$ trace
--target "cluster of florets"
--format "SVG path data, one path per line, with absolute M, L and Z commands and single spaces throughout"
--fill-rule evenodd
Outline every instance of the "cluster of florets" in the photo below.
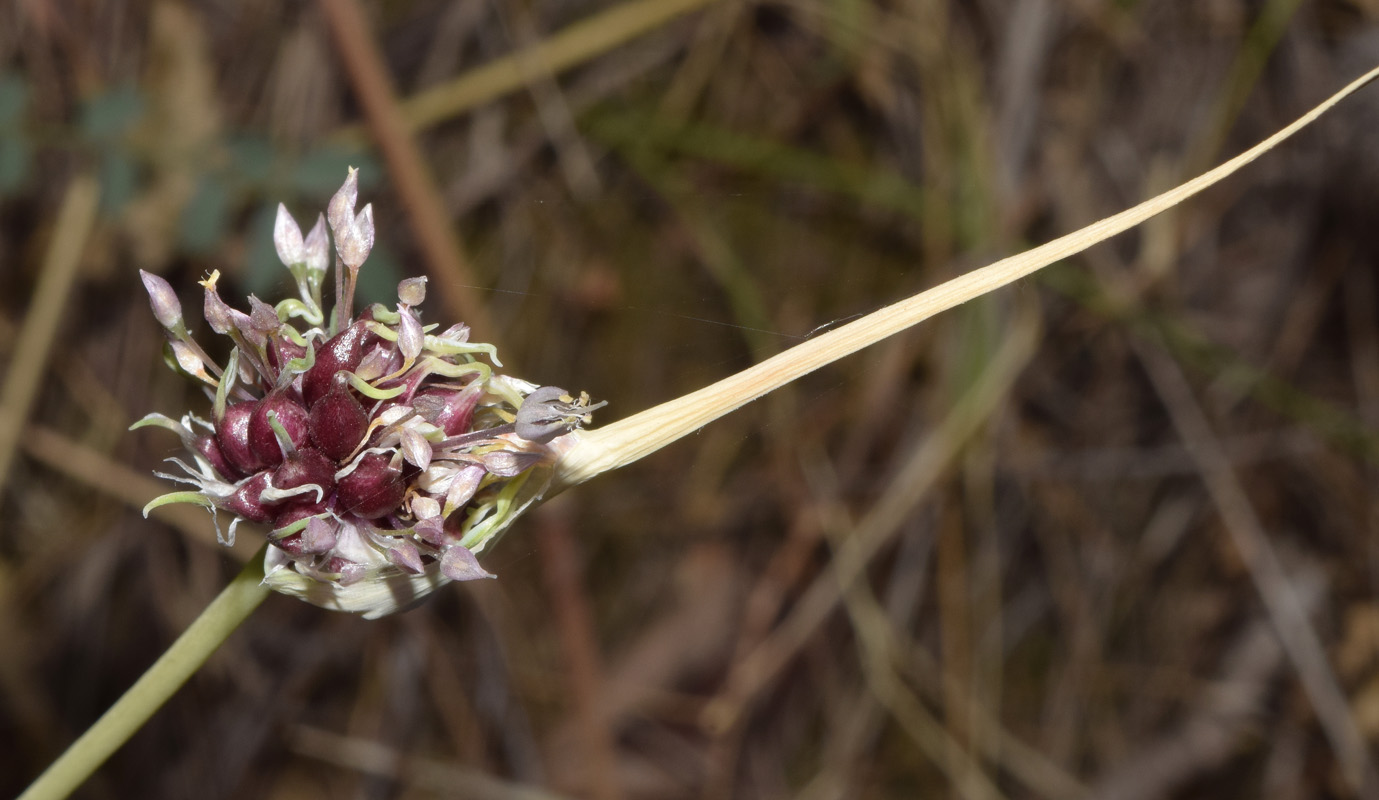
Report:
M 474 556 L 546 490 L 554 457 L 551 441 L 589 419 L 589 399 L 495 373 L 479 356 L 501 366 L 492 345 L 471 342 L 464 324 L 438 332 L 422 324 L 417 309 L 425 297 L 425 278 L 402 281 L 395 309 L 376 304 L 352 318 L 351 306 L 358 270 L 372 249 L 374 233 L 371 205 L 356 215 L 357 176 L 354 170 L 306 237 L 283 206 L 279 206 L 274 238 L 279 256 L 297 281 L 300 297 L 271 306 L 251 296 L 248 314 L 228 306 L 217 293 L 217 273 L 204 280 L 206 321 L 216 333 L 229 336 L 234 345 L 223 369 L 188 335 L 175 293 L 164 279 L 142 272 L 156 317 L 167 332 L 170 364 L 204 383 L 213 401 L 210 421 L 188 414 L 179 421 L 153 413 L 137 424 L 163 426 L 179 434 L 192 460 L 172 459 L 186 474 L 166 477 L 194 485 L 196 490 L 167 494 L 150 503 L 145 512 L 165 503 L 194 502 L 235 516 L 222 540 L 230 544 L 242 519 L 270 528 L 265 580 L 276 589 L 323 605 L 377 617 L 405 606 L 446 581 L 490 577 Z M 330 256 L 327 223 L 334 237 L 337 305 L 327 324 L 320 299 Z

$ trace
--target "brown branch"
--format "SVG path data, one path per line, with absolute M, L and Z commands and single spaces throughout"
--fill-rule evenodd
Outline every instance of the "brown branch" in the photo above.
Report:
M 579 746 L 588 760 L 589 783 L 582 792 L 598 800 L 618 800 L 622 795 L 617 772 L 617 760 L 614 739 L 608 719 L 600 709 L 602 674 L 591 605 L 582 578 L 582 571 L 569 520 L 570 505 L 558 499 L 537 509 L 539 528 L 537 539 L 543 574 L 554 620 L 559 631 L 562 654 L 567 668 L 566 684 L 571 695 L 572 711 L 581 730 Z
M 1379 773 L 1329 661 L 1323 645 L 1305 611 L 1298 587 L 1290 580 L 1254 506 L 1234 470 L 1179 365 L 1161 351 L 1137 341 L 1134 347 L 1205 485 L 1233 547 L 1246 566 L 1280 640 L 1339 763 L 1343 776 L 1357 797 L 1379 799 Z
M 29 309 L 13 351 L 14 356 L 0 387 L 0 445 L 0 485 L 4 484 L 22 431 L 34 403 L 60 325 L 62 310 L 76 281 L 82 254 L 97 217 L 100 184 L 88 174 L 73 179 L 67 187 L 52 233 Z

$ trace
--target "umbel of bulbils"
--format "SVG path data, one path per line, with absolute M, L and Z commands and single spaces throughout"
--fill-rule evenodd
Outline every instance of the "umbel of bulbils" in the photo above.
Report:
M 559 437 L 590 420 L 590 398 L 493 372 L 501 364 L 492 345 L 470 341 L 468 326 L 423 325 L 419 309 L 426 295 L 426 278 L 402 280 L 394 308 L 375 304 L 353 315 L 352 300 L 359 271 L 373 247 L 374 227 L 371 204 L 356 214 L 357 174 L 354 169 L 306 236 L 281 204 L 273 234 L 277 253 L 297 283 L 299 296 L 271 305 L 251 296 L 245 313 L 220 298 L 215 272 L 205 282 L 204 320 L 215 333 L 229 337 L 233 345 L 225 365 L 218 364 L 190 337 L 175 292 L 162 277 L 141 272 L 155 316 L 166 332 L 168 364 L 203 384 L 210 403 L 210 416 L 150 414 L 133 427 L 160 426 L 180 436 L 187 457 L 169 459 L 182 473 L 159 475 L 194 487 L 154 499 L 143 513 L 168 503 L 191 502 L 233 517 L 220 540 L 231 545 L 241 521 L 256 523 L 269 530 L 264 582 L 274 589 L 326 607 L 378 617 L 409 606 L 444 583 L 492 577 L 475 557 L 548 489 Z M 327 318 L 321 301 L 333 242 L 335 254 L 335 308 Z

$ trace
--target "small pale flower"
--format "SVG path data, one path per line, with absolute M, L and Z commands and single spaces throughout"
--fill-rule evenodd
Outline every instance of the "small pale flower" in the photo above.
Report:
M 205 317 L 212 330 L 230 337 L 235 345 L 223 369 L 189 338 L 175 293 L 162 277 L 141 273 L 156 317 L 168 335 L 171 365 L 205 383 L 213 399 L 209 420 L 188 413 L 179 420 L 152 413 L 134 427 L 161 426 L 180 436 L 188 458 L 170 460 L 183 474 L 162 476 L 193 487 L 156 498 L 144 512 L 168 503 L 192 502 L 233 517 L 221 540 L 230 544 L 244 519 L 270 529 L 265 582 L 273 588 L 323 606 L 377 618 L 410 605 L 444 583 L 493 577 L 475 557 L 548 489 L 556 451 L 553 440 L 584 423 L 601 404 L 494 372 L 488 362 L 500 366 L 493 346 L 469 341 L 469 328 L 459 324 L 440 332 L 422 322 L 418 309 L 427 294 L 424 277 L 402 281 L 395 309 L 376 304 L 354 317 L 351 307 L 358 269 L 373 248 L 374 230 L 370 205 L 356 215 L 357 175 L 354 170 L 307 236 L 281 205 L 274 229 L 274 247 L 297 282 L 299 296 L 271 306 L 251 296 L 246 314 L 219 297 L 216 273 L 203 282 Z M 343 270 L 336 278 L 337 306 L 328 319 L 320 303 L 329 253 L 327 218 Z
M 306 262 L 306 251 L 303 236 L 297 222 L 292 217 L 284 205 L 279 204 L 274 228 L 274 242 L 277 253 L 281 261 L 286 265 L 302 264 Z

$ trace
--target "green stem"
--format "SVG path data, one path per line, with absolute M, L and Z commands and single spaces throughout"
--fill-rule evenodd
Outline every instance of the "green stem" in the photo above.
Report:
M 78 739 L 20 796 L 19 800 L 58 800 L 66 797 L 81 784 L 167 701 L 268 595 L 270 590 L 263 585 L 266 545 L 245 566 L 237 576 L 170 647 L 108 711 Z

